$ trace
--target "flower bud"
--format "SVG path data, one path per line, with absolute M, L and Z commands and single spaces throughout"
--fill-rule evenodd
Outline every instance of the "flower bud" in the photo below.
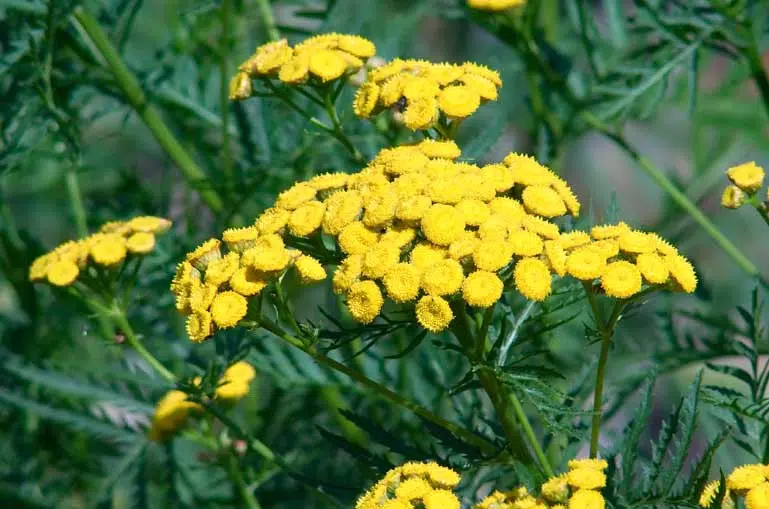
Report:
M 251 79 L 247 73 L 243 72 L 239 72 L 231 79 L 229 86 L 229 100 L 242 100 L 250 98 L 253 92 Z
M 730 185 L 725 188 L 721 198 L 721 203 L 724 208 L 737 209 L 745 203 L 746 199 L 745 193 L 740 188 L 735 185 Z

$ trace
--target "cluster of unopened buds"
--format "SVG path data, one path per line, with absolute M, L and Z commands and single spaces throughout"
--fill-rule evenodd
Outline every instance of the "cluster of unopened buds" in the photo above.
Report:
M 156 235 L 164 233 L 171 227 L 171 221 L 163 218 L 151 216 L 140 216 L 127 221 L 115 221 L 104 224 L 98 232 L 79 240 L 66 242 L 34 260 L 29 269 L 29 277 L 31 281 L 48 283 L 58 287 L 68 287 L 79 279 L 85 283 L 97 283 L 102 271 L 120 268 L 121 263 L 134 257 L 141 257 L 153 251 L 156 241 Z
M 728 178 L 731 183 L 724 189 L 721 200 L 722 206 L 732 209 L 735 209 L 740 207 L 757 196 L 763 184 L 765 173 L 762 167 L 751 161 L 729 168 L 726 172 Z M 769 189 L 767 189 L 766 198 L 768 204 L 769 202 Z

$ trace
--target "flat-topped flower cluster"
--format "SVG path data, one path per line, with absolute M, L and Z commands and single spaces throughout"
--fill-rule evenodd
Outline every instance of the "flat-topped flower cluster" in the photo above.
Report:
M 114 221 L 104 224 L 99 231 L 79 240 L 65 242 L 35 260 L 31 265 L 29 271 L 30 280 L 36 282 L 45 282 L 58 287 L 70 286 L 83 274 L 88 274 L 88 267 L 95 267 L 101 269 L 115 269 L 128 257 L 144 256 L 154 250 L 157 235 L 164 233 L 172 226 L 171 220 L 152 216 L 140 216 L 127 221 Z

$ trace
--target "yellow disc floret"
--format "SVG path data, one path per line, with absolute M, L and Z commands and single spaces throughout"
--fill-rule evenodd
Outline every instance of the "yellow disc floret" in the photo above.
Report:
M 462 295 L 464 300 L 471 306 L 485 308 L 491 306 L 498 301 L 501 297 L 503 289 L 503 283 L 495 273 L 484 271 L 476 271 L 468 276 L 464 281 L 462 285 Z
M 347 306 L 352 317 L 358 322 L 363 324 L 367 324 L 372 322 L 380 312 L 384 302 L 382 294 L 377 284 L 372 281 L 360 281 L 351 285 L 347 295 Z
M 416 314 L 418 323 L 424 328 L 430 332 L 437 333 L 446 329 L 452 320 L 454 316 L 449 304 L 445 299 L 437 296 L 424 296 L 418 302 L 416 306 Z

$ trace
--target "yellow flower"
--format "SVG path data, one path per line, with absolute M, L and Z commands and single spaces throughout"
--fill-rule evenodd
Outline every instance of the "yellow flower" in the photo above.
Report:
M 601 493 L 597 491 L 584 489 L 579 489 L 570 497 L 568 505 L 569 509 L 605 509 L 605 501 Z
M 305 203 L 312 200 L 316 197 L 317 190 L 306 182 L 300 182 L 279 194 L 275 203 L 275 207 L 279 209 L 289 210 L 293 210 Z
M 569 460 L 568 464 L 568 468 L 571 470 L 582 468 L 588 468 L 600 471 L 604 470 L 608 468 L 608 463 L 605 459 L 591 458 L 582 458 L 576 459 Z
M 451 259 L 444 259 L 423 270 L 421 281 L 421 287 L 427 294 L 441 296 L 450 295 L 456 293 L 460 288 L 464 279 L 464 274 L 461 264 L 455 260 Z
M 170 229 L 172 225 L 171 221 L 164 218 L 152 216 L 138 216 L 125 223 L 127 228 L 134 232 L 143 232 L 156 234 L 160 234 L 164 233 Z
M 488 79 L 498 87 L 502 87 L 502 81 L 498 72 L 491 69 L 485 66 L 466 61 L 461 67 L 465 73 L 474 74 Z
M 483 201 L 471 199 L 465 199 L 456 204 L 456 209 L 462 213 L 466 224 L 472 226 L 479 226 L 489 218 L 491 214 L 489 206 L 485 203 Z
M 543 301 L 551 292 L 551 275 L 546 264 L 537 258 L 523 258 L 516 263 L 514 271 L 514 279 L 516 287 L 521 294 L 528 299 L 536 301 Z
M 50 284 L 60 287 L 65 287 L 71 285 L 77 278 L 79 274 L 79 268 L 75 263 L 69 260 L 57 260 L 49 265 L 45 273 L 47 279 Z
M 501 269 L 510 263 L 513 253 L 512 247 L 509 243 L 498 240 L 487 240 L 483 239 L 477 245 L 473 253 L 473 261 L 477 269 L 490 272 L 495 272 Z
M 416 305 L 416 314 L 418 323 L 424 328 L 430 332 L 437 333 L 447 328 L 454 316 L 449 304 L 446 300 L 440 297 L 429 295 L 421 298 Z
M 535 233 L 541 237 L 556 240 L 560 235 L 558 226 L 540 217 L 529 215 L 528 214 L 523 216 L 521 223 L 524 228 L 529 231 Z
M 422 500 L 425 509 L 460 509 L 461 505 L 459 500 L 455 494 L 447 490 L 433 490 L 425 495 Z
M 401 303 L 414 300 L 418 295 L 420 288 L 420 280 L 421 273 L 415 266 L 409 263 L 398 263 L 387 270 L 383 279 L 384 286 L 389 297 L 396 303 Z
M 340 172 L 336 172 L 332 173 L 325 173 L 317 175 L 309 180 L 308 184 L 318 191 L 324 191 L 344 188 L 349 180 L 350 176 L 349 174 Z
M 434 244 L 441 246 L 447 246 L 460 237 L 463 232 L 465 227 L 465 223 L 461 213 L 451 206 L 442 204 L 433 204 L 425 213 L 421 221 L 422 230 L 426 238 Z
M 420 96 L 408 100 L 407 106 L 403 113 L 403 124 L 408 128 L 412 130 L 422 130 L 430 128 L 437 120 L 438 116 L 438 110 L 439 104 L 435 97 L 429 96 Z
M 505 192 L 512 188 L 515 184 L 513 172 L 508 167 L 503 164 L 490 164 L 481 168 L 480 175 L 486 182 L 490 182 L 494 185 L 496 192 Z M 504 198 L 509 200 L 516 201 L 509 198 Z
M 593 490 L 605 487 L 606 483 L 606 475 L 600 470 L 588 467 L 579 467 L 570 470 L 567 475 L 567 483 L 574 488 L 578 489 Z
M 636 264 L 644 279 L 653 284 L 664 284 L 668 280 L 670 272 L 662 257 L 655 253 L 642 253 L 636 259 Z
M 464 187 L 464 197 L 467 198 L 479 200 L 487 203 L 496 197 L 496 190 L 494 181 L 485 181 L 482 176 L 477 174 L 470 174 L 466 173 L 459 176 L 458 182 Z M 466 163 L 458 163 L 462 164 Z
M 362 221 L 365 225 L 371 228 L 386 226 L 394 218 L 396 207 L 398 203 L 398 197 L 393 188 L 389 186 L 386 188 L 379 189 L 371 194 L 364 202 L 365 209 Z
M 620 248 L 620 242 L 616 239 L 609 238 L 608 239 L 597 240 L 583 247 L 586 249 L 590 249 L 606 259 L 613 257 L 619 254 Z
M 551 184 L 564 202 L 570 214 L 575 217 L 579 216 L 581 205 L 578 199 L 570 187 L 565 181 L 558 179 Z
M 622 234 L 629 233 L 631 230 L 629 226 L 623 222 L 620 222 L 615 225 L 599 225 L 592 228 L 590 233 L 593 238 L 597 240 L 620 237 Z
M 412 250 L 409 256 L 409 262 L 421 271 L 425 270 L 439 261 L 445 258 L 447 253 L 445 249 L 441 247 L 427 243 L 418 243 Z
M 458 260 L 472 255 L 480 242 L 480 240 L 475 232 L 469 231 L 465 231 L 459 238 L 450 244 L 448 252 L 449 256 L 453 259 Z
M 236 252 L 230 252 L 223 257 L 212 261 L 208 265 L 205 272 L 205 282 L 217 286 L 219 286 L 230 280 L 230 279 L 239 268 L 240 264 L 240 255 Z
M 544 249 L 545 257 L 549 264 L 551 270 L 560 276 L 564 276 L 566 272 L 567 254 L 559 241 L 553 240 L 548 240 L 544 242 Z
M 619 247 L 623 252 L 636 254 L 652 252 L 656 250 L 656 239 L 652 236 L 643 232 L 633 230 L 628 232 L 622 233 L 619 237 Z
M 186 260 L 190 263 L 197 269 L 203 271 L 210 261 L 221 258 L 221 253 L 220 249 L 221 243 L 218 239 L 209 239 L 195 249 L 191 252 L 187 254 Z
M 352 223 L 358 219 L 363 209 L 363 202 L 359 192 L 355 190 L 337 191 L 326 200 L 325 214 L 322 223 L 323 232 L 332 235 L 337 235 L 341 232 L 343 228 Z
M 769 509 L 769 483 L 764 482 L 749 491 L 745 497 L 745 505 L 746 509 Z
M 292 57 L 293 51 L 289 46 L 287 40 L 284 39 L 279 41 L 268 43 L 258 47 L 254 55 L 241 65 L 239 69 L 252 75 L 259 74 L 265 75 L 276 71 Z
M 535 256 L 543 252 L 544 246 L 542 239 L 534 233 L 524 230 L 517 230 L 509 233 L 508 242 L 513 254 L 520 256 Z
M 656 249 L 659 254 L 666 255 L 678 255 L 679 253 L 677 249 L 671 244 L 667 241 L 656 234 L 650 234 L 655 239 L 656 245 Z
M 443 204 L 458 204 L 465 196 L 465 189 L 459 180 L 447 178 L 441 178 L 431 182 L 428 186 L 426 195 L 427 194 L 433 202 Z
M 292 212 L 288 222 L 288 228 L 291 233 L 298 237 L 304 237 L 308 236 L 319 229 L 323 220 L 325 211 L 325 204 L 318 201 L 310 201 L 298 207 Z
M 187 260 L 177 264 L 178 265 L 170 286 L 171 291 L 176 294 L 189 288 L 192 283 L 193 279 L 200 280 L 200 274 Z
M 377 284 L 372 281 L 360 281 L 352 284 L 347 294 L 347 306 L 353 319 L 360 323 L 365 324 L 371 323 L 380 312 L 384 302 L 381 292 Z
M 305 52 L 306 53 L 298 53 L 293 56 L 285 63 L 280 68 L 278 74 L 278 78 L 282 81 L 289 84 L 301 84 L 307 80 L 309 73 L 309 54 Z
M 338 78 L 346 72 L 348 64 L 342 53 L 334 50 L 320 50 L 312 52 L 309 57 L 309 71 L 320 78 L 324 83 Z
M 192 311 L 207 311 L 216 295 L 218 289 L 216 285 L 208 284 L 201 284 L 195 280 L 192 285 L 189 294 L 189 305 Z
M 256 220 L 254 225 L 262 235 L 275 234 L 285 227 L 291 215 L 290 211 L 278 208 L 269 208 L 264 211 Z
M 739 208 L 746 202 L 747 198 L 744 192 L 738 187 L 734 185 L 729 185 L 724 190 L 721 199 L 721 205 L 726 208 L 735 209 Z
M 345 253 L 349 255 L 366 253 L 378 240 L 378 233 L 369 229 L 361 222 L 353 222 L 342 229 L 337 239 L 339 246 Z
M 764 177 L 764 170 L 753 161 L 729 168 L 726 173 L 731 182 L 742 190 L 749 194 L 753 194 L 762 186 Z
M 459 81 L 477 93 L 483 101 L 492 100 L 496 100 L 498 97 L 498 93 L 497 86 L 490 80 L 484 77 L 472 74 L 464 74 L 459 79 Z
M 480 94 L 468 86 L 462 85 L 456 85 L 444 88 L 440 93 L 438 97 L 438 104 L 441 110 L 450 118 L 464 118 L 470 115 L 476 111 L 480 105 Z
M 183 427 L 187 420 L 190 412 L 201 409 L 199 405 L 187 400 L 187 396 L 184 392 L 177 390 L 171 390 L 164 395 L 156 406 L 152 419 L 151 429 L 149 435 L 152 440 L 158 441 L 162 441 L 167 439 L 174 435 L 176 431 Z
M 215 393 L 217 398 L 229 401 L 236 401 L 246 396 L 249 390 L 250 383 L 255 377 L 256 373 L 253 367 L 248 363 L 244 361 L 238 361 L 227 369 L 219 381 Z
M 750 490 L 767 481 L 767 467 L 761 464 L 751 464 L 738 467 L 733 470 L 726 479 L 727 486 L 730 490 L 739 491 Z
M 258 247 L 252 248 L 243 253 L 242 264 L 252 267 L 257 270 L 267 272 L 283 270 L 288 264 L 290 260 L 290 255 L 284 247 L 276 246 L 261 249 Z
M 399 196 L 399 202 L 401 203 L 405 198 L 409 198 L 421 195 L 428 185 L 430 181 L 428 176 L 421 172 L 413 172 L 399 176 L 393 183 L 394 188 Z
M 494 12 L 507 10 L 507 9 L 524 5 L 527 0 L 468 0 L 468 5 L 470 8 Z
M 462 285 L 462 295 L 465 301 L 471 306 L 485 308 L 490 307 L 500 299 L 503 291 L 503 283 L 495 273 L 484 271 L 476 271 L 468 276 L 464 281 Z
M 457 144 L 452 140 L 434 140 L 427 138 L 414 146 L 426 156 L 430 158 L 456 159 L 461 155 L 461 151 Z
M 237 72 L 231 80 L 228 87 L 228 96 L 229 100 L 236 101 L 244 100 L 250 98 L 253 93 L 253 88 L 251 78 L 246 72 Z
M 551 503 L 564 503 L 567 501 L 569 493 L 568 482 L 568 474 L 561 474 L 561 475 L 548 479 L 541 487 L 541 496 Z
M 411 477 L 400 483 L 395 489 L 395 498 L 410 501 L 416 499 L 420 499 L 432 491 L 433 489 L 429 482 L 420 477 Z
M 567 212 L 566 205 L 557 192 L 548 186 L 527 186 L 522 193 L 522 202 L 529 211 L 538 215 L 550 218 L 564 215 Z
M 380 238 L 380 242 L 383 243 L 391 244 L 400 248 L 408 245 L 416 237 L 416 233 L 414 229 L 406 226 L 391 226 Z
M 376 47 L 370 40 L 356 35 L 339 34 L 338 39 L 338 48 L 345 52 L 360 58 L 368 58 L 374 56 L 376 53 Z
M 506 221 L 514 225 L 521 223 L 526 214 L 526 213 L 521 203 L 509 197 L 496 197 L 488 203 L 493 214 L 503 217 Z
M 606 268 L 606 258 L 602 256 L 597 252 L 588 246 L 584 246 L 574 250 L 569 255 L 566 262 L 566 268 L 568 273 L 574 277 L 581 280 L 591 280 L 600 277 Z
M 376 108 L 380 93 L 380 87 L 372 81 L 366 81 L 356 92 L 353 104 L 354 113 L 361 118 L 369 118 L 374 112 Z
M 117 264 L 124 260 L 127 254 L 126 243 L 122 235 L 111 233 L 105 234 L 97 234 L 91 237 L 90 250 L 90 254 L 95 263 L 105 266 L 112 266 Z
M 353 284 L 359 281 L 362 271 L 363 255 L 358 254 L 349 256 L 343 260 L 336 270 L 332 279 L 332 288 L 334 292 L 339 294 L 347 292 Z
M 665 263 L 673 279 L 681 290 L 687 293 L 692 293 L 696 288 L 698 280 L 694 269 L 690 262 L 682 256 L 677 255 L 666 255 L 664 258 Z
M 410 101 L 417 98 L 426 97 L 434 98 L 440 92 L 440 87 L 436 81 L 427 77 L 421 76 L 413 76 L 404 82 L 402 93 L 403 97 Z
M 706 509 L 712 505 L 720 488 L 720 480 L 715 480 L 710 482 L 704 487 L 699 499 L 699 505 Z M 731 496 L 731 491 L 727 488 L 725 492 L 722 504 L 722 509 L 734 509 L 734 502 Z
M 635 264 L 622 260 L 608 263 L 601 277 L 601 284 L 606 294 L 611 297 L 618 298 L 627 298 L 640 292 L 642 284 L 641 273 Z
M 197 310 L 188 316 L 186 323 L 186 332 L 191 341 L 199 343 L 211 336 L 212 332 L 212 322 L 210 312 L 202 310 Z
M 257 295 L 269 284 L 270 280 L 268 276 L 263 272 L 250 267 L 241 267 L 233 274 L 229 281 L 230 287 L 238 293 L 247 297 Z
M 303 284 L 313 284 L 324 280 L 327 275 L 321 263 L 316 259 L 307 255 L 300 255 L 294 263 L 294 266 L 298 273 Z
M 362 270 L 362 274 L 366 277 L 373 279 L 377 279 L 381 278 L 385 275 L 386 271 L 398 263 L 400 258 L 400 248 L 393 244 L 380 242 L 367 251 L 363 257 Z
M 426 463 L 423 463 L 424 473 L 426 473 L 431 482 L 442 488 L 454 488 L 460 483 L 460 475 L 452 469 L 438 464 L 434 462 L 430 462 Z
M 239 228 L 232 228 L 225 230 L 222 234 L 222 240 L 226 243 L 228 248 L 232 251 L 241 252 L 249 248 L 254 246 L 260 234 L 258 227 L 254 226 L 249 227 Z

